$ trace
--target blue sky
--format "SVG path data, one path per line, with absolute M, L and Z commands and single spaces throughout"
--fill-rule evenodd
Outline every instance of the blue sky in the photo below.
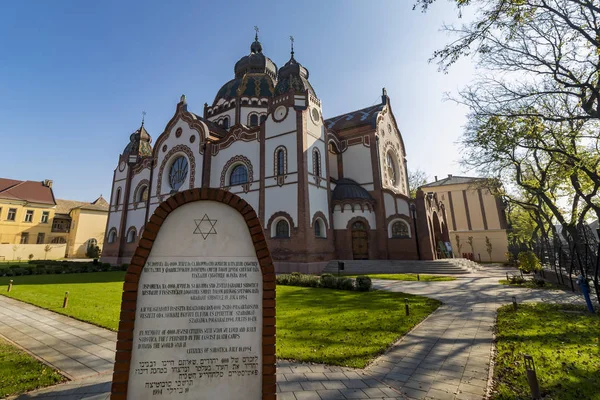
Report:
M 4 147 L 0 159 L 0 177 L 27 180 L 53 179 L 56 197 L 91 201 L 101 194 L 108 199 L 114 168 L 131 132 L 139 127 L 142 111 L 146 110 L 146 126 L 155 141 L 172 116 L 181 94 L 186 94 L 190 110 L 202 115 L 204 102 L 211 103 L 218 89 L 233 76 L 234 63 L 248 52 L 254 35 L 253 25 L 258 25 L 264 53 L 280 67 L 289 59 L 289 34 L 295 37 L 295 58 L 310 70 L 310 81 L 322 103 L 326 118 L 374 104 L 379 101 L 382 87 L 386 87 L 405 142 L 409 169 L 421 168 L 431 177 L 460 173 L 458 140 L 465 122 L 465 109 L 443 99 L 445 92 L 455 92 L 472 78 L 474 70 L 468 61 L 463 61 L 446 74 L 437 71 L 437 65 L 428 63 L 430 55 L 449 39 L 440 29 L 442 23 L 456 22 L 456 11 L 449 2 L 441 1 L 426 14 L 412 10 L 412 0 L 381 1 L 254 1 L 250 2 L 150 1 L 41 1 L 3 3 L 0 22 L 0 135 Z

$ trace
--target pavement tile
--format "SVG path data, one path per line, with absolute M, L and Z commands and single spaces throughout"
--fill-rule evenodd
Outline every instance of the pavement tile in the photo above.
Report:
M 321 400 L 335 400 L 344 399 L 344 397 L 340 391 L 335 389 L 331 390 L 318 390 L 317 392 L 320 397 Z
M 294 396 L 295 395 L 297 400 L 321 400 L 321 398 L 317 392 L 315 391 L 300 391 L 298 392 L 294 392 Z

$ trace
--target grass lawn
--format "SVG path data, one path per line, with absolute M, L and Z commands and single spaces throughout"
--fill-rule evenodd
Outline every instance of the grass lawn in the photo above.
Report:
M 396 339 L 405 334 L 440 305 L 438 301 L 408 294 L 379 291 L 360 292 L 285 286 L 277 286 L 277 354 L 278 358 L 317 362 L 354 367 L 363 367 L 375 356 L 384 352 Z M 91 273 L 13 277 L 15 285 L 10 293 L 0 290 L 2 294 L 114 330 L 118 328 L 118 320 L 124 272 Z M 61 309 L 65 290 L 70 292 L 68 309 Z M 409 298 L 411 315 L 406 318 L 404 310 L 404 298 Z M 6 285 L 9 279 L 0 277 L 0 285 Z
M 542 304 L 519 304 L 519 311 L 513 312 L 512 305 L 501 307 L 498 312 L 497 354 L 494 372 L 496 392 L 492 399 L 497 400 L 511 400 L 531 398 L 523 363 L 523 353 L 533 356 L 543 398 L 555 400 L 600 400 L 600 350 L 598 340 L 600 336 L 600 317 L 586 313 L 583 306 Z
M 0 277 L 0 294 L 4 295 L 60 313 L 116 331 L 118 327 L 123 284 L 125 272 L 118 271 L 116 272 L 104 272 L 49 275 L 35 275 L 8 277 Z M 62 308 L 65 291 L 69 291 L 69 300 L 67 309 Z M 12 278 L 14 287 L 10 293 L 6 293 L 6 286 Z
M 368 276 L 373 279 L 391 280 L 406 281 L 417 281 L 417 274 L 359 274 L 357 275 L 344 275 L 347 277 L 354 278 L 358 276 Z M 449 276 L 433 275 L 429 275 L 419 274 L 420 281 L 428 282 L 433 281 L 453 281 L 457 278 Z
M 40 362 L 28 354 L 0 338 L 0 399 L 10 395 L 16 395 L 28 391 L 60 383 L 66 379 L 51 368 Z
M 548 289 L 546 290 L 554 289 L 558 289 L 559 287 L 555 284 L 548 282 L 545 283 L 544 286 L 539 286 L 529 279 L 528 279 L 523 283 L 519 284 L 515 283 L 511 283 L 507 280 L 506 279 L 498 281 L 500 284 L 517 287 L 529 288 L 538 289 Z

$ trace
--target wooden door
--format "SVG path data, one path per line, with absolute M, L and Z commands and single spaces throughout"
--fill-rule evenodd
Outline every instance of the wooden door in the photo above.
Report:
M 368 259 L 368 233 L 366 227 L 364 223 L 359 221 L 354 223 L 352 227 L 352 241 L 353 259 L 358 260 L 364 260 Z

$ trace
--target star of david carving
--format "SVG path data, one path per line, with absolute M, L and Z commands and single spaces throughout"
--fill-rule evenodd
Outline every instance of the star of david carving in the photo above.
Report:
M 213 234 L 217 234 L 215 227 L 217 220 L 211 220 L 206 213 L 201 219 L 193 219 L 196 225 L 196 229 L 194 230 L 193 234 L 198 234 L 202 235 L 203 239 L 206 240 L 208 236 Z

